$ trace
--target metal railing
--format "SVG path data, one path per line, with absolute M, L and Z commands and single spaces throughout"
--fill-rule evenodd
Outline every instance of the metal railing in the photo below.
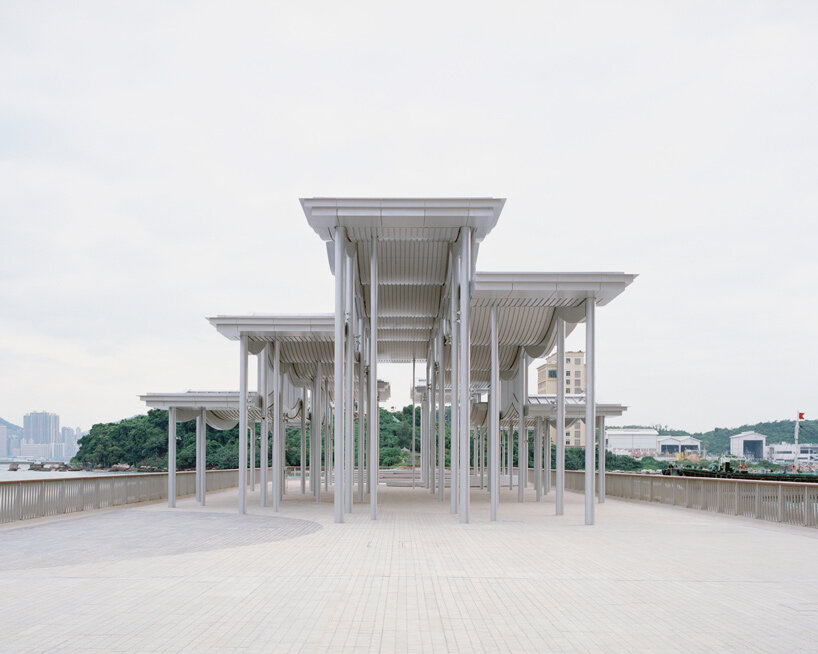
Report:
M 799 526 L 818 527 L 818 484 L 790 482 L 764 481 L 634 474 L 630 473 L 606 473 L 606 496 L 633 501 L 652 502 L 727 515 L 741 516 Z M 584 473 L 580 471 L 565 471 L 565 490 L 584 492 Z
M 6 481 L 0 482 L 0 523 L 51 516 L 141 502 L 167 500 L 167 473 L 137 473 L 135 474 L 106 475 L 35 480 Z M 238 480 L 237 469 L 227 470 L 209 470 L 206 474 L 206 487 L 209 492 L 237 486 Z M 185 471 L 176 473 L 177 498 L 195 494 L 195 471 Z

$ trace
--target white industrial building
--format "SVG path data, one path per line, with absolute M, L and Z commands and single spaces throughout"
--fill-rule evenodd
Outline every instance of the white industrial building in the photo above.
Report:
M 752 431 L 746 431 L 730 437 L 730 454 L 735 456 L 753 460 L 762 460 L 766 451 L 766 436 L 762 434 Z
M 628 429 L 614 429 L 606 430 L 606 449 L 614 453 L 637 457 L 650 456 L 671 456 L 678 453 L 693 452 L 701 453 L 701 441 L 690 436 L 678 436 L 660 435 L 658 430 L 649 428 L 630 428 Z
M 779 465 L 791 465 L 795 462 L 797 453 L 797 460 L 798 464 L 818 464 L 818 444 L 811 443 L 794 445 L 794 443 L 781 442 L 769 445 L 765 450 L 768 460 Z

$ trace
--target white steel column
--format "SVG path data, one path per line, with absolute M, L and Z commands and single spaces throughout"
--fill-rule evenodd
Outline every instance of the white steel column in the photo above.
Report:
M 354 442 L 353 438 L 354 416 L 354 385 L 353 381 L 354 369 L 354 327 L 355 323 L 353 313 L 353 261 L 351 256 L 346 255 L 344 261 L 345 313 L 345 342 L 344 387 L 344 486 L 344 508 L 347 513 L 352 512 L 353 494 L 353 472 Z
M 428 466 L 428 429 L 429 415 L 428 402 L 426 389 L 424 386 L 423 396 L 421 402 L 421 412 L 420 410 L 421 426 L 420 432 L 421 438 L 421 450 L 420 454 L 421 476 L 421 483 L 424 488 L 427 488 L 429 483 Z
M 239 468 L 238 509 L 240 514 L 246 513 L 247 458 L 247 410 L 248 364 L 248 337 L 243 333 L 240 337 L 240 369 L 239 392 L 239 411 L 240 415 L 239 424 Z
M 323 438 L 323 463 L 324 491 L 328 493 L 331 462 L 330 418 L 331 419 L 328 387 L 329 381 L 327 380 L 323 389 L 321 402 L 322 412 Z
M 365 401 L 366 397 L 365 382 L 366 372 L 365 367 L 364 344 L 364 331 L 362 321 L 359 319 L 359 341 L 360 345 L 359 350 L 357 408 L 357 472 L 358 502 L 362 503 L 364 499 L 364 464 L 365 460 L 364 456 L 365 448 Z
M 281 427 L 282 418 L 281 405 L 282 399 L 280 359 L 280 343 L 277 339 L 273 344 L 273 443 L 272 488 L 273 507 L 274 511 L 279 511 L 281 497 L 282 479 L 281 442 L 282 438 Z
M 557 413 L 555 429 L 556 435 L 556 499 L 555 503 L 556 515 L 564 515 L 565 443 L 565 320 L 561 317 L 557 317 Z
M 445 456 L 446 452 L 445 441 L 445 364 L 443 330 L 442 320 L 439 324 L 437 356 L 438 360 L 438 485 L 438 500 L 442 502 L 445 498 Z
M 459 413 L 458 405 L 459 393 L 458 376 L 459 372 L 458 353 L 460 333 L 458 318 L 458 298 L 457 275 L 459 268 L 459 259 L 450 248 L 449 265 L 451 271 L 450 284 L 450 323 L 451 329 L 450 352 L 450 413 L 451 417 L 450 428 L 450 510 L 451 514 L 458 513 L 459 495 Z
M 176 408 L 171 406 L 168 410 L 168 463 L 167 467 L 168 471 L 167 483 L 168 487 L 168 504 L 169 508 L 175 508 L 176 498 Z
M 369 356 L 370 350 L 369 333 L 365 328 L 364 333 L 365 339 L 362 351 L 362 356 L 365 356 L 365 387 L 363 391 L 365 415 L 364 448 L 364 473 L 365 495 L 370 493 L 369 457 L 370 439 L 372 421 L 371 398 L 371 370 L 369 364 Z
M 255 491 L 256 475 L 256 437 L 255 420 L 248 421 L 248 425 L 250 444 L 249 452 L 250 486 L 251 491 Z M 264 349 L 256 355 L 257 369 L 257 374 L 256 385 L 257 393 L 260 399 L 262 392 L 262 361 Z
M 528 432 L 526 418 L 527 391 L 526 386 L 527 362 L 527 355 L 523 352 L 520 362 L 520 369 L 518 373 L 518 489 L 518 502 L 524 502 L 525 492 L 527 485 L 528 459 Z
M 436 418 L 436 401 L 437 371 L 435 347 L 437 339 L 433 338 L 430 358 L 431 364 L 431 378 L 428 391 L 429 397 L 429 432 L 428 436 L 429 444 L 429 482 L 430 494 L 434 496 L 436 493 L 436 480 L 437 476 L 436 465 L 436 443 L 437 439 Z
M 195 447 L 195 489 L 196 501 L 201 504 L 201 432 L 202 418 L 201 413 L 196 416 Z
M 535 425 L 534 467 L 535 483 L 536 501 L 541 501 L 543 493 L 543 469 L 542 462 L 543 454 L 542 447 L 543 443 L 542 438 L 542 418 L 537 417 Z
M 255 491 L 255 420 L 250 420 L 248 426 L 249 448 L 249 468 L 250 490 Z
M 413 351 L 412 366 L 412 382 L 411 386 L 412 402 L 412 488 L 415 489 L 415 475 L 416 463 L 415 459 L 416 445 L 416 406 L 415 389 L 416 379 L 415 356 Z
M 268 497 L 267 493 L 269 462 L 269 371 L 270 344 L 266 343 L 259 358 L 260 376 L 259 392 L 261 401 L 261 412 L 260 465 L 260 507 L 266 507 Z
M 595 445 L 595 433 L 596 429 L 594 380 L 595 346 L 594 334 L 595 330 L 595 298 L 586 298 L 585 305 L 586 337 L 586 382 L 585 435 L 585 525 L 594 525 Z
M 339 225 L 335 229 L 334 258 L 335 286 L 334 364 L 334 423 L 333 427 L 334 443 L 334 519 L 335 523 L 343 523 L 344 503 L 344 442 L 343 438 L 344 424 L 344 337 L 345 318 L 344 306 L 345 302 L 344 293 L 345 260 L 346 256 L 345 242 L 345 228 Z
M 369 411 L 371 416 L 369 430 L 369 466 L 370 488 L 370 518 L 374 520 L 377 516 L 377 497 L 379 473 L 379 415 L 378 382 L 377 370 L 378 364 L 378 305 L 379 293 L 378 244 L 377 237 L 373 237 L 371 248 L 370 275 L 370 393 Z
M 322 445 L 322 428 L 321 385 L 321 366 L 319 363 L 316 368 L 311 399 L 311 421 L 310 428 L 312 447 L 310 461 L 310 477 L 312 489 L 316 502 L 320 501 L 322 459 L 321 455 Z
M 460 499 L 459 506 L 461 523 L 468 523 L 470 516 L 470 453 L 469 449 L 470 443 L 469 435 L 471 419 L 470 410 L 471 406 L 470 397 L 470 288 L 472 260 L 472 230 L 468 228 L 461 228 L 460 267 L 458 276 L 460 300 L 460 333 L 459 344 L 460 350 L 458 358 L 460 369 L 458 378 L 459 394 L 459 418 L 460 442 L 459 447 Z
M 280 414 L 280 432 L 281 436 L 280 441 L 280 468 L 281 468 L 279 477 L 280 481 L 280 497 L 281 499 L 286 492 L 286 483 L 287 479 L 286 472 L 286 428 L 283 410 Z M 278 398 L 283 399 L 283 375 L 282 377 L 282 384 Z
M 486 433 L 485 429 L 480 429 L 479 433 L 480 435 L 480 488 L 484 489 L 486 485 L 486 474 L 485 476 L 486 468 Z
M 514 464 L 513 455 L 513 429 L 511 424 L 507 425 L 506 433 L 507 467 L 509 478 L 509 490 L 513 490 L 513 462 Z
M 201 457 L 201 485 L 200 502 L 203 507 L 206 503 L 206 467 L 207 435 L 206 409 L 201 409 L 202 432 Z
M 301 433 L 300 456 L 301 493 L 302 494 L 306 493 L 306 436 L 306 388 L 302 386 L 301 393 Z
M 597 424 L 599 444 L 598 465 L 598 499 L 599 503 L 605 503 L 605 486 L 606 456 L 605 418 L 602 416 L 597 416 Z
M 546 419 L 544 426 L 544 436 L 545 460 L 544 493 L 549 495 L 551 488 L 551 469 L 552 465 L 551 458 L 551 449 L 550 424 Z

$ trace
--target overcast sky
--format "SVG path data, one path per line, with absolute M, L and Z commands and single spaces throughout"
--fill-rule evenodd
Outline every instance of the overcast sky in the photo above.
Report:
M 620 424 L 665 424 L 693 430 L 793 417 L 798 409 L 818 418 L 818 242 L 818 4 L 812 2 L 476 3 L 225 3 L 37 3 L 0 1 L 0 416 L 18 424 L 31 409 L 58 412 L 63 425 L 83 427 L 144 412 L 138 393 L 237 387 L 238 345 L 221 337 L 203 317 L 230 312 L 332 312 L 334 290 L 323 244 L 307 225 L 297 199 L 304 196 L 494 196 L 508 199 L 498 225 L 480 247 L 481 270 L 623 271 L 640 275 L 625 293 L 598 312 L 598 399 L 630 406 Z M 408 402 L 409 372 L 395 366 L 386 369 L 397 405 Z M 581 327 L 568 346 L 583 345 Z

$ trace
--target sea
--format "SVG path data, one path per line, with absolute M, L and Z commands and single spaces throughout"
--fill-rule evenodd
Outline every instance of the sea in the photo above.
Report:
M 65 478 L 91 476 L 120 475 L 127 473 L 118 472 L 88 471 L 29 471 L 27 463 L 20 463 L 18 471 L 9 471 L 9 464 L 0 464 L 0 482 L 5 481 L 17 481 L 21 480 Z

